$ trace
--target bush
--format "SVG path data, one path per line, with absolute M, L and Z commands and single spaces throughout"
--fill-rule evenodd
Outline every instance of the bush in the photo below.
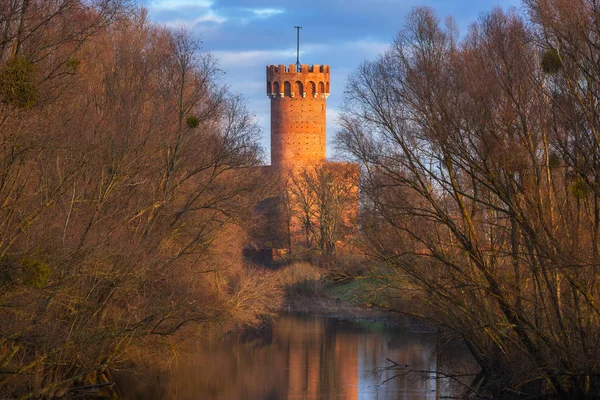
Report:
M 51 271 L 51 267 L 47 264 L 41 260 L 25 257 L 21 259 L 20 263 L 22 274 L 23 283 L 29 286 L 36 288 L 42 288 L 46 285 Z
M 25 57 L 18 57 L 10 60 L 0 69 L 0 94 L 5 102 L 20 108 L 30 108 L 36 105 L 39 99 L 39 93 L 36 78 L 36 66 Z
M 371 260 L 366 259 L 364 256 L 348 253 L 336 255 L 335 259 L 329 266 L 327 272 L 327 279 L 336 282 L 343 282 L 350 281 L 358 277 L 363 277 L 372 273 L 374 265 Z
M 280 269 L 276 272 L 276 276 L 287 290 L 296 290 L 297 292 L 308 293 L 314 293 L 323 286 L 323 273 L 318 267 L 306 262 L 296 262 Z
M 74 58 L 72 58 L 68 60 L 66 64 L 67 69 L 71 72 L 77 72 L 79 69 L 81 64 L 81 60 Z
M 224 276 L 224 280 L 229 280 L 228 296 L 223 308 L 233 319 L 233 323 L 239 326 L 244 326 L 259 325 L 262 320 L 274 317 L 276 316 L 281 307 L 284 296 L 283 288 L 281 283 L 277 279 L 273 279 L 272 272 L 254 268 L 242 267 L 235 271 L 231 271 L 231 276 Z
M 187 127 L 191 129 L 197 128 L 199 125 L 199 118 L 195 116 L 187 116 L 185 120 Z
M 571 184 L 569 188 L 571 194 L 577 199 L 581 200 L 583 199 L 589 194 L 590 190 L 587 184 L 583 178 L 579 177 L 577 177 L 577 179 L 573 182 Z
M 557 49 L 549 49 L 542 55 L 541 64 L 542 70 L 546 73 L 550 74 L 554 74 L 558 72 L 562 69 L 563 64 L 560 56 Z
M 10 254 L 0 258 L 0 284 L 13 285 L 23 284 L 35 288 L 41 288 L 45 287 L 48 281 L 51 271 L 50 265 L 41 260 L 28 256 L 20 256 L 16 254 Z

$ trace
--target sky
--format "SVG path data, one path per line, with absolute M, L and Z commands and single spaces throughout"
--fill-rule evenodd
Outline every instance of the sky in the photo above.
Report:
M 343 101 L 347 77 L 365 60 L 373 60 L 386 50 L 404 24 L 406 15 L 415 7 L 425 5 L 433 8 L 440 19 L 451 16 L 456 20 L 460 34 L 464 34 L 470 24 L 495 7 L 523 9 L 519 0 L 298 0 L 292 1 L 260 0 L 142 0 L 152 21 L 171 26 L 186 26 L 203 42 L 203 50 L 214 55 L 222 72 L 220 80 L 234 92 L 243 95 L 251 113 L 255 115 L 261 131 L 261 143 L 265 149 L 265 161 L 269 163 L 270 109 L 270 100 L 266 95 L 266 65 L 293 64 L 296 60 L 296 31 L 293 26 L 301 26 L 300 62 L 304 64 L 328 64 L 331 68 L 331 94 L 327 101 L 327 135 L 329 144 L 337 128 L 336 119 Z M 328 157 L 334 156 L 332 146 L 328 145 Z

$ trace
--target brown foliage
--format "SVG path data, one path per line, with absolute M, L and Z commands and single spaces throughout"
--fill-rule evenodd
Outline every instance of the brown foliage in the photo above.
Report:
M 240 263 L 228 264 L 219 261 L 227 255 L 227 247 L 214 245 L 226 235 L 241 237 L 228 226 L 243 222 L 260 194 L 260 178 L 254 168 L 260 157 L 256 128 L 242 101 L 215 83 L 215 61 L 199 52 L 199 43 L 184 31 L 173 31 L 148 23 L 144 10 L 133 10 L 114 0 L 85 1 L 73 0 L 34 1 L 4 1 L 0 7 L 0 61 L 2 101 L 0 105 L 0 311 L 0 396 L 49 396 L 115 362 L 133 339 L 168 335 L 185 326 L 218 323 L 252 323 L 276 310 L 281 292 L 265 276 L 242 270 Z M 30 93 L 29 89 L 5 91 L 16 84 L 3 73 L 25 64 L 27 86 L 40 91 L 34 103 L 9 95 Z M 267 300 L 255 302 L 265 290 L 272 294 Z
M 600 229 L 600 151 L 598 106 L 600 10 L 593 1 L 526 0 L 531 21 L 496 9 L 473 26 L 460 44 L 452 29 L 444 29 L 429 8 L 416 9 L 388 52 L 376 61 L 364 63 L 349 81 L 347 102 L 338 144 L 363 164 L 364 203 L 363 236 L 372 254 L 393 268 L 399 288 L 405 278 L 419 290 L 419 308 L 413 312 L 454 330 L 464 338 L 486 378 L 482 393 L 511 397 L 549 396 L 563 399 L 599 396 L 600 390 L 598 363 L 600 338 L 598 241 Z M 555 48 L 561 64 L 542 56 L 548 48 Z

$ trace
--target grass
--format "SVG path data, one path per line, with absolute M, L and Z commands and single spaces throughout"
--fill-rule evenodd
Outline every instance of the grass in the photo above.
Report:
M 327 291 L 330 297 L 348 302 L 355 302 L 365 298 L 372 289 L 373 281 L 369 278 L 362 278 L 360 279 L 356 279 L 342 283 L 332 284 L 328 286 Z
M 295 262 L 276 271 L 276 276 L 289 294 L 310 295 L 314 295 L 322 289 L 325 283 L 323 271 L 319 268 L 307 262 Z
M 341 283 L 330 284 L 327 288 L 327 295 L 333 299 L 338 299 L 345 302 L 367 305 L 377 304 L 383 306 L 388 305 L 389 299 L 388 294 L 388 290 L 384 288 L 385 283 L 381 277 L 374 275 L 363 277 L 356 277 L 355 279 Z
M 388 279 L 389 273 L 385 267 L 381 266 L 365 269 L 366 274 L 354 273 L 340 274 L 338 270 L 325 267 L 318 267 L 309 262 L 297 261 L 275 271 L 275 276 L 286 291 L 286 306 L 298 310 L 339 314 L 358 315 L 376 315 L 378 307 L 389 308 L 396 308 L 394 302 L 398 300 L 391 297 L 390 289 L 386 287 L 389 283 Z M 336 279 L 343 275 L 344 279 Z

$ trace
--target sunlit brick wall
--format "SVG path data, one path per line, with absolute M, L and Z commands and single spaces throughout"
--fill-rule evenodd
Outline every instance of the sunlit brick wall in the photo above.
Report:
M 271 99 L 271 165 L 278 169 L 287 169 L 300 167 L 324 161 L 326 156 L 326 100 L 329 95 L 330 75 L 330 68 L 326 65 L 316 65 L 310 66 L 303 64 L 298 72 L 295 64 L 288 66 L 282 65 L 277 66 L 273 65 L 267 66 L 267 94 Z

